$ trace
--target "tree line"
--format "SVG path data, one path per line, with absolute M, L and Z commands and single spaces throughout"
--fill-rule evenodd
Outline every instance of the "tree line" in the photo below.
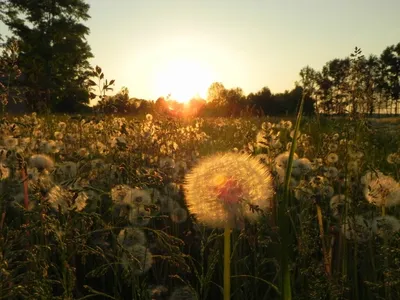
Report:
M 0 100 L 3 110 L 15 102 L 23 103 L 26 110 L 41 112 L 70 112 L 139 113 L 146 111 L 157 110 L 164 113 L 175 114 L 185 107 L 172 99 L 161 97 L 155 101 L 131 98 L 127 89 L 123 89 L 113 96 L 108 96 L 115 80 L 107 81 L 100 67 L 91 67 L 89 60 L 93 55 L 86 38 L 90 30 L 82 23 L 89 19 L 89 5 L 83 0 L 31 0 L 0 0 L 0 20 L 11 30 L 12 36 L 2 39 L 2 53 L 0 59 Z M 385 48 L 379 56 L 373 55 L 365 57 L 358 48 L 347 58 L 336 58 L 326 63 L 319 71 L 307 66 L 300 71 L 300 79 L 292 90 L 274 94 L 266 85 L 257 92 L 246 95 L 240 87 L 226 88 L 221 82 L 215 82 L 209 87 L 207 99 L 191 99 L 192 113 L 213 116 L 239 116 L 245 114 L 291 115 L 295 113 L 302 93 L 307 92 L 304 110 L 307 114 L 321 113 L 326 114 L 354 114 L 399 113 L 400 83 L 400 43 Z M 99 98 L 98 104 L 93 108 L 89 107 L 90 99 Z

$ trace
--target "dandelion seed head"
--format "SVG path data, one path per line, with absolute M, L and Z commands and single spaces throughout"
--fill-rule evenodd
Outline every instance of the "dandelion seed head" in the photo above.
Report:
M 150 114 L 146 114 L 146 120 L 150 122 L 153 120 L 153 116 Z
M 131 270 L 136 275 L 141 275 L 149 271 L 153 263 L 153 258 L 152 254 L 149 249 L 142 245 L 135 245 L 128 248 L 129 254 L 129 257 L 126 252 L 122 255 L 121 259 L 123 267 L 127 270 Z
M 54 162 L 53 161 L 49 156 L 42 154 L 35 154 L 37 155 L 32 155 L 30 158 L 30 164 L 33 168 L 37 168 L 40 171 L 45 170 L 50 171 L 52 170 L 54 166 Z
M 125 198 L 124 196 L 123 202 L 127 204 L 141 205 L 145 205 L 150 204 L 152 202 L 150 193 L 148 191 L 140 189 L 132 189 L 130 188 L 127 192 Z
M 146 244 L 147 240 L 146 241 L 146 236 L 143 230 L 139 228 L 133 227 L 127 227 L 120 231 L 117 238 L 118 242 L 125 247 L 131 247 L 135 245 L 142 245 Z
M 184 208 L 180 207 L 177 207 L 173 209 L 170 214 L 170 217 L 173 222 L 178 224 L 183 223 L 187 220 L 188 214 L 186 210 Z
M 272 178 L 268 169 L 255 158 L 240 154 L 229 153 L 227 154 L 217 154 L 203 159 L 186 175 L 184 188 L 185 192 L 186 200 L 190 213 L 194 214 L 200 222 L 212 227 L 223 227 L 227 224 L 233 224 L 232 219 L 246 217 L 253 221 L 257 216 L 241 201 L 244 199 L 252 205 L 256 205 L 263 209 L 267 209 L 271 207 L 271 203 L 274 192 Z
M 329 164 L 336 164 L 334 163 L 338 162 L 339 158 L 337 154 L 335 153 L 329 153 L 326 158 L 326 162 Z
M 340 217 L 341 209 L 341 207 L 345 205 L 346 203 L 350 203 L 353 201 L 348 197 L 345 196 L 347 195 L 340 194 L 333 196 L 330 200 L 330 206 L 332 213 L 333 217 L 338 218 Z
M 381 238 L 393 236 L 393 234 L 399 231 L 400 229 L 400 222 L 397 218 L 393 216 L 386 215 L 384 216 L 380 216 L 373 219 L 372 224 L 372 229 L 373 233 L 381 237 Z
M 366 219 L 362 216 L 358 215 L 354 217 L 355 218 L 349 217 L 347 218 L 342 225 L 341 229 L 343 234 L 347 239 L 352 240 L 358 243 L 361 243 L 367 241 L 371 236 L 371 225 L 370 221 Z
M 392 177 L 384 175 L 378 176 L 371 174 L 370 180 L 364 178 L 365 185 L 364 190 L 364 195 L 367 201 L 377 206 L 384 206 L 388 207 L 395 206 L 400 204 L 400 184 L 393 179 Z

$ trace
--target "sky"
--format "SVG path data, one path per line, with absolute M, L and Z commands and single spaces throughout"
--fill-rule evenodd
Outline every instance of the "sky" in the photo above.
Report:
M 92 18 L 85 23 L 91 30 L 87 39 L 94 55 L 91 64 L 100 66 L 109 80 L 115 79 L 114 91 L 118 92 L 122 86 L 128 87 L 131 97 L 154 100 L 169 93 L 182 101 L 195 94 L 206 97 L 207 89 L 212 82 L 222 82 L 226 88 L 241 87 L 245 94 L 256 92 L 266 85 L 274 93 L 292 89 L 301 69 L 308 65 L 319 71 L 328 60 L 347 57 L 357 45 L 367 55 L 372 54 L 379 55 L 386 47 L 400 42 L 400 0 L 134 0 L 87 0 L 91 7 L 89 13 Z

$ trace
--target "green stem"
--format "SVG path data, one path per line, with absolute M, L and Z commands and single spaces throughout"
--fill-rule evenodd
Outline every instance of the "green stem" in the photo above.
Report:
M 230 261 L 231 249 L 230 241 L 231 229 L 228 223 L 225 227 L 224 232 L 224 294 L 224 300 L 229 300 L 230 298 Z

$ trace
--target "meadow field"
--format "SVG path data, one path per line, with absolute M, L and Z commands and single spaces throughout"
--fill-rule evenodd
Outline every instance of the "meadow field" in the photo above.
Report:
M 223 299 L 400 299 L 400 209 L 400 151 L 399 118 L 381 120 L 319 117 L 303 118 L 296 129 L 296 119 L 264 118 L 169 118 L 149 114 L 140 118 L 105 116 L 39 116 L 31 114 L 17 117 L 6 117 L 1 120 L 0 173 L 0 299 L 168 299 L 172 300 L 211 299 Z

